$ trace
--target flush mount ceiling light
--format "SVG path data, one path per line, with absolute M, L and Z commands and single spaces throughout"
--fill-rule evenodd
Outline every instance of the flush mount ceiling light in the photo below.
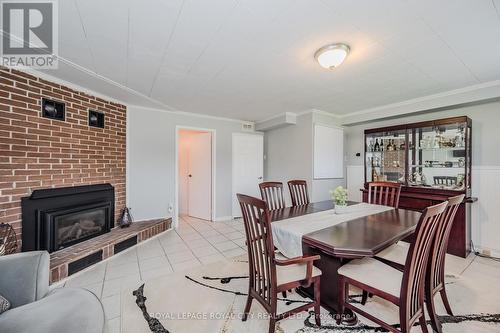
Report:
M 349 46 L 345 44 L 339 43 L 331 44 L 324 46 L 317 50 L 315 54 L 315 58 L 322 67 L 332 70 L 337 67 L 341 65 L 347 56 L 350 50 Z

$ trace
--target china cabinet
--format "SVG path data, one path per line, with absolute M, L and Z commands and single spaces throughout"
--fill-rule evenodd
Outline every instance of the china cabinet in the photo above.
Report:
M 449 253 L 465 257 L 470 251 L 470 204 L 477 199 L 470 197 L 471 191 L 471 181 L 472 147 L 471 143 L 472 125 L 471 119 L 465 116 L 373 129 L 365 130 L 365 186 L 363 190 L 363 200 L 367 201 L 367 183 L 374 181 L 388 181 L 401 183 L 402 187 L 399 207 L 420 211 L 427 207 L 443 201 L 450 197 L 464 193 L 467 197 L 460 207 L 455 219 L 448 249 Z

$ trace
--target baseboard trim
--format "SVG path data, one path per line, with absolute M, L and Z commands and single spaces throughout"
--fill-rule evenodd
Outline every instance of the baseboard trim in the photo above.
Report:
M 485 248 L 480 247 L 476 247 L 475 250 L 482 255 L 496 258 L 500 258 L 500 250 Z
M 212 221 L 217 222 L 221 222 L 231 220 L 233 219 L 232 216 L 221 216 L 223 217 L 218 217 L 214 218 L 214 220 Z

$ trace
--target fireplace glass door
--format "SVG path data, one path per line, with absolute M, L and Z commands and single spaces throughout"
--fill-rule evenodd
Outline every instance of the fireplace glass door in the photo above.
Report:
M 110 205 L 86 205 L 71 209 L 59 210 L 55 212 L 47 213 L 45 219 L 48 224 L 48 229 L 52 237 L 49 237 L 53 240 L 47 246 L 55 251 L 107 232 L 109 228 Z
M 96 234 L 100 234 L 104 229 L 106 216 L 105 207 L 91 210 L 59 216 L 55 218 L 55 224 L 57 227 L 57 242 L 56 247 L 59 249 L 65 245 L 81 239 Z

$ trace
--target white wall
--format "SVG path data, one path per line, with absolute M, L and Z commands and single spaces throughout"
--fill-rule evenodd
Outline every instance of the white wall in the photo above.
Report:
M 132 208 L 132 212 L 136 220 L 159 218 L 176 215 L 169 211 L 169 207 L 175 207 L 175 154 L 176 126 L 196 127 L 206 129 L 215 129 L 214 141 L 216 152 L 216 184 L 216 200 L 215 213 L 216 219 L 231 216 L 231 153 L 232 133 L 241 131 L 241 122 L 207 117 L 199 117 L 194 115 L 170 112 L 133 106 L 127 107 L 127 205 Z
M 422 114 L 383 121 L 378 121 L 366 124 L 346 128 L 347 138 L 346 146 L 348 165 L 355 166 L 363 166 L 364 134 L 365 129 L 436 119 L 458 116 L 468 116 L 473 120 L 472 131 L 472 139 L 473 143 L 472 156 L 472 195 L 478 197 L 479 201 L 472 205 L 472 240 L 477 248 L 491 250 L 500 254 L 500 218 L 497 212 L 498 199 L 494 199 L 500 187 L 500 102 L 479 105 L 466 107 L 458 109 Z M 359 171 L 359 177 L 363 177 L 363 171 Z M 361 157 L 354 156 L 357 152 L 361 153 Z
M 306 180 L 309 185 L 309 190 L 311 193 L 312 173 L 312 141 L 313 137 L 312 126 L 312 114 L 307 114 L 297 117 L 297 125 L 291 125 L 270 130 L 265 132 L 264 137 L 264 150 L 265 154 L 264 169 L 264 177 L 265 181 L 278 181 L 283 183 L 286 200 L 287 205 L 291 205 L 291 201 L 286 184 L 288 180 L 295 179 L 301 179 Z
M 314 124 L 333 125 L 338 125 L 338 120 L 331 116 L 314 112 L 310 112 L 297 117 L 297 124 L 273 129 L 265 132 L 265 181 L 280 181 L 287 187 L 286 182 L 292 179 L 305 179 L 308 183 L 310 198 L 311 202 L 316 202 L 330 199 L 329 190 L 334 188 L 340 185 L 345 187 L 345 177 L 340 179 L 313 179 L 313 132 Z M 292 205 L 287 188 L 285 190 L 286 194 L 287 205 Z

